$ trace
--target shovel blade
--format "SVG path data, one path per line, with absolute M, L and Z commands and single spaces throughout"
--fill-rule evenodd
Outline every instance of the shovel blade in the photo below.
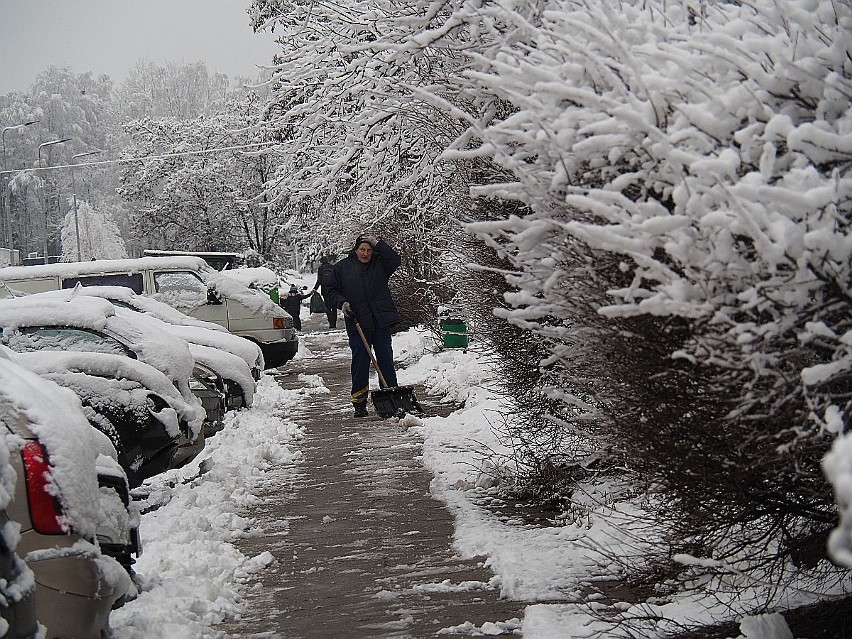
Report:
M 414 388 L 410 386 L 402 386 L 404 387 L 386 388 L 371 391 L 371 396 L 376 413 L 383 418 L 398 416 L 402 416 L 406 414 L 422 414 L 423 411 L 414 394 Z

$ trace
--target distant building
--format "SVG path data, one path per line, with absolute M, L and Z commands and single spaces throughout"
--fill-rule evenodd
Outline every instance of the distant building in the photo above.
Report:
M 0 267 L 9 266 L 17 266 L 21 264 L 20 250 L 14 249 L 0 248 Z

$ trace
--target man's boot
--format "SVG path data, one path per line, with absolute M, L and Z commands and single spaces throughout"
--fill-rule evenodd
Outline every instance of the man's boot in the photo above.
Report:
M 354 408 L 354 417 L 367 417 L 368 413 L 367 409 L 366 402 L 358 403 L 353 404 Z

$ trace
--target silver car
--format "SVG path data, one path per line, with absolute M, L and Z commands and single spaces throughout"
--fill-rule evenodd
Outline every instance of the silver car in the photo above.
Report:
M 69 390 L 63 389 L 16 364 L 5 349 L 0 349 L 0 426 L 7 435 L 3 439 L 7 447 L 9 467 L 15 478 L 13 495 L 6 507 L 7 517 L 20 528 L 17 551 L 34 575 L 36 587 L 36 617 L 46 628 L 48 637 L 74 637 L 78 639 L 99 639 L 108 633 L 110 612 L 116 602 L 135 593 L 135 588 L 126 568 L 102 551 L 102 543 L 120 545 L 129 540 L 128 531 L 132 518 L 115 491 L 101 489 L 98 480 L 99 468 L 110 473 L 121 472 L 102 453 L 104 442 L 83 415 L 79 399 Z

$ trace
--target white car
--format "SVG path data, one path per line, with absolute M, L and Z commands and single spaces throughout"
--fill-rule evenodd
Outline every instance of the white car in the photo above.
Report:
M 261 291 L 248 288 L 240 282 L 213 269 L 202 258 L 184 255 L 168 257 L 150 257 L 7 267 L 0 269 L 0 298 L 19 293 L 28 294 L 73 288 L 79 283 L 85 286 L 123 286 L 166 303 L 199 319 L 213 322 L 236 334 L 256 342 L 262 350 L 265 368 L 277 368 L 291 360 L 298 351 L 298 339 L 291 316 Z

